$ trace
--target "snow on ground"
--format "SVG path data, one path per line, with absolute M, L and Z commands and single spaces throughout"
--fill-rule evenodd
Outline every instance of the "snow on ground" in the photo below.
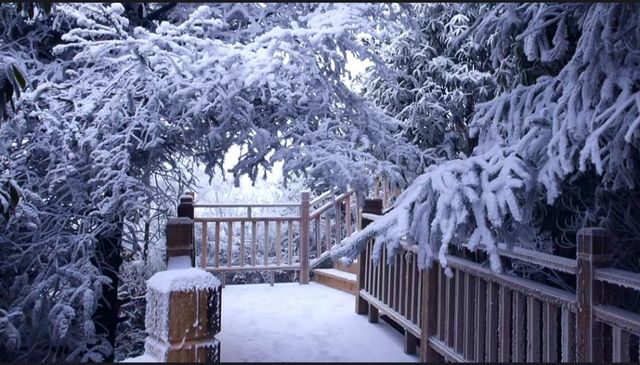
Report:
M 222 291 L 222 330 L 216 337 L 221 341 L 221 362 L 411 362 L 419 362 L 419 355 L 406 355 L 403 351 L 403 336 L 382 320 L 376 324 L 368 323 L 367 316 L 355 314 L 355 299 L 353 295 L 312 282 L 308 285 L 301 285 L 297 283 L 283 283 L 272 286 L 266 284 L 228 285 Z
M 131 358 L 128 358 L 120 362 L 123 362 L 121 363 L 129 362 L 140 363 L 159 362 L 157 359 L 150 355 L 144 354 L 139 356 Z

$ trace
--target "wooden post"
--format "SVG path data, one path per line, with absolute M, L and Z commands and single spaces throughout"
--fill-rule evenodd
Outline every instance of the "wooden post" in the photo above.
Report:
M 179 202 L 177 209 L 177 213 L 178 217 L 187 217 L 194 220 L 194 209 L 195 209 L 194 205 L 193 196 L 185 194 L 180 197 Z
M 179 202 L 177 209 L 177 213 L 178 217 L 183 217 L 191 219 L 191 228 L 192 232 L 191 237 L 191 246 L 192 248 L 190 254 L 192 267 L 195 267 L 195 237 L 194 224 L 193 222 L 195 210 L 194 203 L 194 192 L 187 192 L 186 194 L 181 196 Z M 168 254 L 167 256 L 166 256 L 168 261 Z
M 218 282 L 211 273 L 200 270 L 191 272 L 183 270 L 157 272 L 147 283 L 147 313 L 145 317 L 145 329 L 147 336 L 145 343 L 145 352 L 161 362 L 220 362 L 220 342 L 213 337 L 221 330 L 221 290 Z M 173 280 L 184 280 L 195 284 L 187 286 L 182 285 L 180 289 L 169 289 Z
M 309 226 L 310 221 L 309 214 L 310 207 L 309 203 L 310 193 L 309 191 L 302 191 L 301 196 L 300 215 L 301 219 L 300 224 L 300 264 L 301 268 L 300 275 L 300 284 L 309 284 Z
M 191 265 L 193 268 L 195 265 L 193 253 L 194 249 L 193 242 L 193 220 L 186 217 L 173 217 L 168 219 L 166 226 L 166 248 L 165 263 L 167 264 L 170 257 L 183 256 L 190 256 L 192 260 Z
M 436 262 L 432 262 L 431 267 L 423 270 L 422 286 L 420 295 L 422 295 L 421 324 L 421 334 L 420 361 L 429 363 L 436 362 L 442 362 L 443 360 L 439 353 L 430 346 L 428 338 L 437 336 L 438 296 L 438 274 L 439 266 Z
M 604 304 L 603 285 L 593 281 L 594 269 L 607 263 L 610 240 L 609 232 L 601 228 L 582 228 L 577 235 L 577 279 L 576 283 L 577 299 L 576 332 L 576 362 L 602 362 L 604 351 L 604 329 L 602 325 L 595 322 L 593 314 L 593 305 Z
M 356 288 L 356 300 L 355 305 L 357 314 L 366 314 L 370 313 L 370 309 L 365 299 L 360 296 L 360 290 L 364 288 L 365 280 L 365 265 L 371 265 L 371 262 L 364 263 L 371 258 L 365 254 L 365 250 L 362 250 L 359 256 L 358 261 L 359 268 L 358 268 Z M 382 214 L 382 199 L 366 199 L 362 211 L 362 212 L 367 213 L 378 214 L 378 215 Z M 362 219 L 358 221 L 358 231 L 362 230 L 364 227 L 373 222 L 367 219 Z

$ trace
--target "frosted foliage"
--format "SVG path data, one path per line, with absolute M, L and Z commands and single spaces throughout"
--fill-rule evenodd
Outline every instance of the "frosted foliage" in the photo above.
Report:
M 231 146 L 243 146 L 240 160 L 230 168 L 235 178 L 245 173 L 255 182 L 259 169 L 268 170 L 277 159 L 285 160 L 285 173 L 310 175 L 322 185 L 353 186 L 362 190 L 371 184 L 374 171 L 382 171 L 402 186 L 425 167 L 422 150 L 404 142 L 399 122 L 375 109 L 369 101 L 353 93 L 342 81 L 348 52 L 358 58 L 380 59 L 356 35 L 361 32 L 377 33 L 376 23 L 390 8 L 383 4 L 142 4 L 56 3 L 51 15 L 28 21 L 15 15 L 15 4 L 0 4 L 0 57 L 11 56 L 29 77 L 29 85 L 16 102 L 16 111 L 0 127 L 0 201 L 9 181 L 21 191 L 20 203 L 9 218 L 0 217 L 3 233 L 0 237 L 0 350 L 2 360 L 59 361 L 100 361 L 113 352 L 94 315 L 109 279 L 104 273 L 118 272 L 119 260 L 141 257 L 142 247 L 161 240 L 166 217 L 175 213 L 175 199 L 194 185 L 194 164 L 204 163 L 210 176 L 223 167 L 225 154 Z M 113 238 L 114 246 L 105 246 L 105 236 Z M 116 267 L 106 267 L 109 256 Z
M 631 178 L 638 168 L 637 151 L 639 146 L 640 106 L 640 4 L 498 4 L 489 9 L 455 40 L 456 44 L 464 43 L 469 36 L 488 52 L 501 92 L 488 100 L 475 104 L 468 135 L 477 138 L 477 145 L 470 156 L 434 164 L 415 180 L 397 200 L 391 212 L 347 240 L 332 253 L 334 257 L 346 256 L 353 258 L 368 237 L 376 236 L 374 258 L 378 258 L 383 247 L 393 251 L 399 247 L 399 238 L 404 237 L 419 247 L 419 266 L 423 268 L 436 258 L 446 268 L 446 253 L 451 245 L 466 243 L 472 248 L 481 248 L 489 253 L 492 269 L 500 270 L 495 244 L 516 226 L 533 226 L 532 211 L 539 200 L 551 204 L 559 197 L 561 183 L 594 169 L 602 184 L 612 189 L 633 189 L 637 183 Z M 512 76 L 499 76 L 508 71 Z
M 355 33 L 373 27 L 367 16 L 375 13 L 378 6 L 359 4 L 292 5 L 284 8 L 279 4 L 270 4 L 266 10 L 254 4 L 239 4 L 233 13 L 251 24 L 233 42 L 228 39 L 228 25 L 220 17 L 225 6 L 200 6 L 182 23 L 163 22 L 153 31 L 137 27 L 131 33 L 117 30 L 127 27 L 127 19 L 116 10 L 102 10 L 102 4 L 60 6 L 60 11 L 77 18 L 77 27 L 63 35 L 64 43 L 53 48 L 56 55 L 73 54 L 74 63 L 93 62 L 92 67 L 69 82 L 103 79 L 101 83 L 95 82 L 73 91 L 77 110 L 111 123 L 128 119 L 127 128 L 132 132 L 141 129 L 147 131 L 138 143 L 143 150 L 154 150 L 168 143 L 170 139 L 190 140 L 188 133 L 195 131 L 207 133 L 207 140 L 197 139 L 196 147 L 204 149 L 209 174 L 215 166 L 222 168 L 222 155 L 232 144 L 247 145 L 247 150 L 232 169 L 233 175 L 247 174 L 255 181 L 259 165 L 268 169 L 273 161 L 285 159 L 285 172 L 301 172 L 308 166 L 313 177 L 334 180 L 343 190 L 349 184 L 365 188 L 371 181 L 361 178 L 374 169 L 386 171 L 395 178 L 401 170 L 393 165 L 419 160 L 420 150 L 403 145 L 398 126 L 382 113 L 371 112 L 367 102 L 350 91 L 339 79 L 344 71 L 347 50 L 361 57 L 369 56 L 368 49 L 355 40 Z M 271 8 L 286 12 L 292 18 L 287 21 L 276 18 L 257 22 Z M 327 157 L 319 154 L 329 150 L 329 156 L 338 168 L 326 168 Z

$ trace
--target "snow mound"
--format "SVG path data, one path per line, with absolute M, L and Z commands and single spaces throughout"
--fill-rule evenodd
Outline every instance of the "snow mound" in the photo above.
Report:
M 130 358 L 125 359 L 120 362 L 126 363 L 131 363 L 129 362 L 138 363 L 162 362 L 160 361 L 154 357 L 145 353 L 145 354 L 136 357 Z

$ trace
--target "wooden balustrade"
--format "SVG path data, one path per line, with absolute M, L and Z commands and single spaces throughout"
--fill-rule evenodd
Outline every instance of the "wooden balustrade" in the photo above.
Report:
M 355 197 L 355 192 L 350 190 L 337 196 L 330 192 L 324 193 L 310 201 L 310 192 L 301 192 L 301 203 L 265 204 L 193 204 L 194 209 L 228 208 L 246 209 L 246 216 L 218 216 L 212 217 L 192 216 L 193 222 L 200 227 L 199 241 L 200 249 L 199 266 L 214 273 L 259 270 L 271 271 L 273 284 L 273 270 L 300 270 L 300 283 L 305 284 L 309 282 L 309 270 L 322 258 L 326 257 L 330 249 L 343 238 L 354 232 L 352 201 Z M 297 208 L 298 212 L 294 215 L 274 216 L 257 216 L 256 212 L 258 208 L 280 208 L 284 209 Z M 259 251 L 263 254 L 261 262 L 257 261 Z M 234 261 L 234 252 L 239 252 L 239 258 Z M 225 284 L 224 275 L 221 282 Z
M 564 290 L 507 273 L 497 273 L 469 258 L 474 255 L 464 248 L 458 255 L 447 255 L 448 264 L 454 275 L 449 278 L 437 262 L 423 271 L 417 270 L 415 246 L 404 244 L 387 266 L 387 253 L 383 250 L 378 264 L 372 262 L 373 238 L 367 243 L 360 256 L 361 266 L 358 276 L 358 294 L 356 300 L 356 313 L 368 314 L 370 322 L 378 322 L 378 316 L 383 313 L 405 330 L 405 352 L 414 353 L 419 343 L 421 361 L 523 362 L 624 361 L 639 361 L 640 314 L 614 307 L 606 299 L 604 285 L 620 286 L 636 292 L 640 291 L 640 274 L 607 267 L 609 236 L 605 231 L 595 228 L 587 228 L 578 232 L 577 258 L 573 260 L 519 248 L 509 249 L 504 246 L 499 247 L 500 257 L 520 260 L 547 270 L 553 270 L 576 276 L 576 293 Z M 373 220 L 375 216 L 363 214 L 364 221 Z

